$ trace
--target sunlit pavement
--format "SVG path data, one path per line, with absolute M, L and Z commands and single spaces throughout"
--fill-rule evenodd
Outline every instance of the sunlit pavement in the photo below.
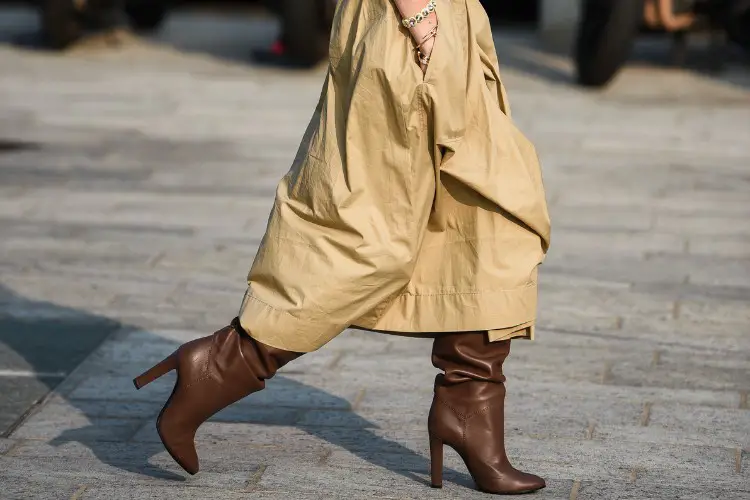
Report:
M 426 423 L 434 373 L 428 341 L 348 331 L 323 349 L 291 364 L 263 391 L 222 412 L 197 435 L 203 470 L 192 478 L 182 473 L 159 444 L 153 422 L 175 379 L 162 380 L 137 393 L 129 380 L 182 343 L 225 325 L 238 310 L 247 271 L 262 235 L 277 182 L 289 166 L 320 91 L 324 68 L 303 72 L 258 66 L 251 55 L 274 41 L 278 27 L 272 17 L 254 12 L 206 14 L 191 10 L 175 14 L 161 32 L 146 40 L 127 37 L 119 47 L 94 38 L 62 55 L 37 49 L 35 17 L 28 9 L 6 7 L 0 13 L 0 200 L 0 388 L 6 395 L 1 403 L 0 476 L 1 498 L 194 498 L 261 499 L 481 498 L 457 455 L 448 452 L 445 489 L 429 489 Z M 667 47 L 661 42 L 641 42 L 633 64 L 603 93 L 573 87 L 569 62 L 539 50 L 528 32 L 498 30 L 497 43 L 516 122 L 539 146 L 554 228 L 552 250 L 542 269 L 538 341 L 515 342 L 508 366 L 508 449 L 514 464 L 546 476 L 549 487 L 533 498 L 586 499 L 634 498 L 750 499 L 750 72 L 734 61 L 718 76 L 702 71 L 699 62 L 687 69 L 665 69 Z

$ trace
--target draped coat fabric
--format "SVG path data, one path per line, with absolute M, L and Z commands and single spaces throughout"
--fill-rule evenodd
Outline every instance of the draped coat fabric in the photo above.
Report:
M 319 101 L 289 173 L 280 182 L 264 239 L 248 276 L 248 287 L 240 311 L 240 323 L 255 339 L 273 347 L 300 352 L 315 351 L 348 327 L 404 334 L 488 330 L 492 340 L 532 336 L 537 305 L 537 270 L 549 246 L 550 226 L 539 163 L 533 146 L 512 123 L 507 97 L 498 72 L 498 64 L 488 19 L 478 0 L 437 0 L 439 32 L 425 76 L 414 59 L 414 44 L 391 0 L 341 0 L 336 11 L 330 46 L 330 64 Z

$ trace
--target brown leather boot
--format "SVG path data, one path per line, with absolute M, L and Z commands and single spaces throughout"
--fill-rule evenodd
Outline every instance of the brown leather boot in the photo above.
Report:
M 466 332 L 441 335 L 434 340 L 432 359 L 433 365 L 446 373 L 436 376 L 434 397 L 429 416 L 428 427 L 430 438 L 432 487 L 442 487 L 443 444 L 450 446 L 461 456 L 479 489 L 487 493 L 502 494 L 515 494 L 528 493 L 545 487 L 545 481 L 540 477 L 516 470 L 510 463 L 506 454 L 504 442 L 504 418 L 505 378 L 502 373 L 502 365 L 510 351 L 510 340 L 490 343 L 485 332 Z
M 139 389 L 172 370 L 177 370 L 177 380 L 171 395 L 157 418 L 156 427 L 163 444 L 174 460 L 191 475 L 199 471 L 199 462 L 194 442 L 196 431 L 207 419 L 222 409 L 252 393 L 262 390 L 265 386 L 265 380 L 271 378 L 279 368 L 298 357 L 302 354 L 285 351 L 262 344 L 244 333 L 236 317 L 230 325 L 211 335 L 184 344 L 167 358 L 135 379 L 134 384 Z

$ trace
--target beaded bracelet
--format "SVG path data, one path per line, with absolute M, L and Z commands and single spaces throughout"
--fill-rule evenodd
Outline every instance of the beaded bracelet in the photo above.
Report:
M 430 14 L 436 10 L 436 4 L 435 0 L 429 0 L 428 4 L 423 8 L 420 12 L 413 16 L 408 18 L 404 18 L 402 21 L 403 26 L 408 29 L 412 28 L 426 19 Z

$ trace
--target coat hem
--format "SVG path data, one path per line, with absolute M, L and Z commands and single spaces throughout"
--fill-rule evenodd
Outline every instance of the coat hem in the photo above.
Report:
M 359 319 L 351 326 L 355 328 L 394 333 L 400 332 L 407 333 L 477 331 L 499 332 L 494 337 L 498 339 L 512 335 L 518 331 L 532 326 L 536 316 L 537 300 L 537 283 L 533 282 L 520 288 L 489 291 L 458 293 L 431 293 L 415 295 L 406 293 L 398 296 L 389 303 L 388 309 L 379 316 L 369 315 Z M 533 337 L 532 333 L 515 335 Z
M 515 289 L 479 293 L 425 294 L 419 295 L 403 294 L 396 297 L 382 315 L 372 313 L 350 325 L 342 325 L 299 318 L 287 311 L 275 308 L 255 296 L 249 291 L 245 295 L 239 315 L 241 327 L 254 339 L 268 346 L 289 351 L 305 353 L 317 350 L 348 328 L 393 334 L 413 334 L 428 336 L 432 333 L 436 334 L 449 332 L 488 331 L 491 342 L 515 338 L 533 338 L 537 298 L 537 286 L 535 282 Z
M 496 342 L 514 339 L 521 339 L 534 340 L 535 336 L 535 325 L 533 321 L 516 327 L 491 329 L 487 331 L 490 342 Z M 434 338 L 440 335 L 448 333 L 467 333 L 476 332 L 473 330 L 464 330 L 456 332 L 406 332 L 398 331 L 376 330 L 353 325 L 349 328 L 354 330 L 414 338 Z

